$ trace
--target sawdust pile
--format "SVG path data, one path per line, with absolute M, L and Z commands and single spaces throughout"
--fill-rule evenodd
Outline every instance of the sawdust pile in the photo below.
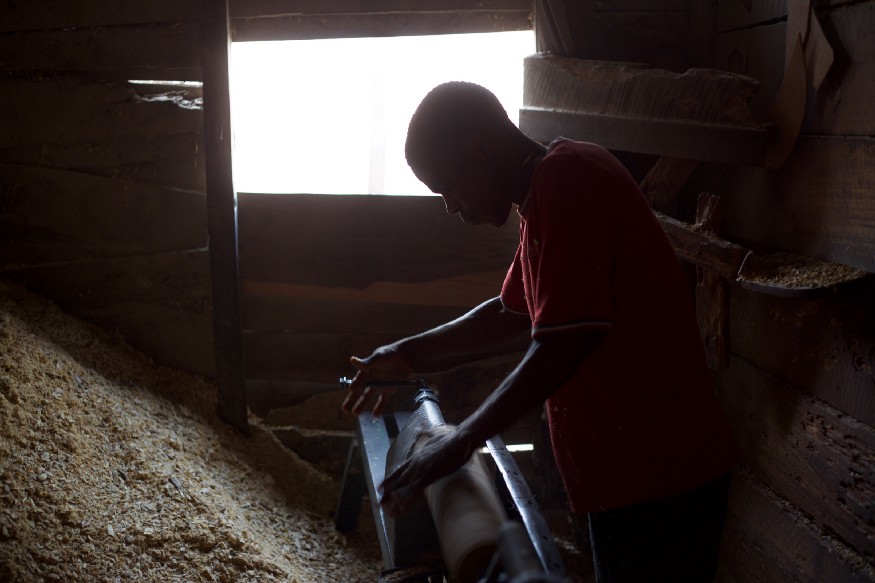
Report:
M 288 452 L 253 419 L 253 435 L 245 439 L 215 418 L 214 386 L 199 377 L 158 367 L 111 336 L 60 312 L 53 304 L 0 281 L 0 581 L 215 581 L 226 582 L 265 581 L 375 581 L 379 573 L 379 552 L 372 534 L 363 530 L 347 538 L 335 532 L 329 514 L 336 501 L 338 484 Z

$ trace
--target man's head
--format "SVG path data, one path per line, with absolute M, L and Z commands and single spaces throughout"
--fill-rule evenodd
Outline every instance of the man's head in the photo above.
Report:
M 407 160 L 415 175 L 433 191 L 443 196 L 450 214 L 459 214 L 465 222 L 486 223 L 498 226 L 504 224 L 512 207 L 514 189 L 506 172 L 508 144 L 519 141 L 521 134 L 511 121 L 495 95 L 479 85 L 465 82 L 451 82 L 436 86 L 423 100 L 413 116 L 409 125 L 405 150 Z

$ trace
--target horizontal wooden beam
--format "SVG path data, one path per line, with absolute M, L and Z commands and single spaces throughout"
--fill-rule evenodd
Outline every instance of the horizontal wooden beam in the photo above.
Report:
M 744 461 L 774 490 L 848 544 L 861 556 L 875 556 L 875 545 L 870 526 L 875 520 L 875 510 L 871 503 L 875 496 L 875 429 L 820 401 L 797 391 L 747 363 L 744 359 L 735 358 L 721 376 L 720 399 L 741 448 Z
M 295 16 L 314 15 L 328 16 L 341 15 L 406 14 L 452 12 L 483 12 L 532 11 L 533 0 L 483 0 L 473 3 L 468 0 L 420 0 L 414 3 L 407 0 L 372 0 L 365 2 L 358 0 L 333 0 L 329 2 L 322 0 L 230 0 L 229 7 L 231 17 Z
M 151 0 L 147 2 L 114 2 L 108 3 L 97 0 L 80 0 L 73 2 L 62 0 L 46 0 L 39 2 L 20 2 L 0 4 L 0 32 L 20 32 L 89 27 L 104 27 L 135 24 L 177 22 L 189 20 L 196 20 L 200 17 L 201 5 L 200 0 Z
M 542 142 L 549 142 L 558 136 L 597 143 L 609 149 L 710 162 L 743 165 L 762 166 L 769 134 L 769 126 L 750 127 L 695 123 L 651 118 L 634 118 L 617 115 L 603 115 L 596 113 L 580 113 L 530 108 L 522 108 L 520 112 L 520 127 L 529 137 Z
M 304 40 L 331 38 L 351 38 L 432 35 L 528 30 L 532 28 L 530 11 L 457 11 L 430 13 L 384 13 L 361 15 L 356 14 L 318 15 L 287 15 L 271 17 L 240 17 L 232 19 L 232 39 L 237 42 L 253 41 Z
M 734 281 L 749 251 L 741 246 L 722 239 L 706 231 L 664 215 L 656 213 L 658 219 L 679 257 L 695 265 L 712 271 L 722 276 Z

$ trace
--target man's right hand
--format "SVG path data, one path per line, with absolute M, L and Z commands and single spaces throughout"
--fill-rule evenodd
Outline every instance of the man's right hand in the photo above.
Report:
M 380 415 L 390 394 L 395 389 L 385 388 L 376 388 L 368 386 L 369 381 L 384 381 L 407 380 L 412 372 L 412 367 L 399 352 L 396 345 L 387 345 L 379 348 L 366 358 L 350 357 L 350 363 L 358 370 L 349 387 L 349 392 L 341 407 L 343 411 L 358 415 L 371 403 L 374 403 L 372 411 L 375 416 Z

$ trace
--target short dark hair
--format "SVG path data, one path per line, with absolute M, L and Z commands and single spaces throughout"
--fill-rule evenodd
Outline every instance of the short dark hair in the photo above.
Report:
M 483 128 L 501 128 L 512 123 L 498 99 L 491 91 L 475 83 L 455 81 L 438 85 L 427 94 L 414 113 L 409 124 L 405 146 L 405 156 L 408 162 L 412 166 L 432 152 L 457 147 L 470 132 Z

